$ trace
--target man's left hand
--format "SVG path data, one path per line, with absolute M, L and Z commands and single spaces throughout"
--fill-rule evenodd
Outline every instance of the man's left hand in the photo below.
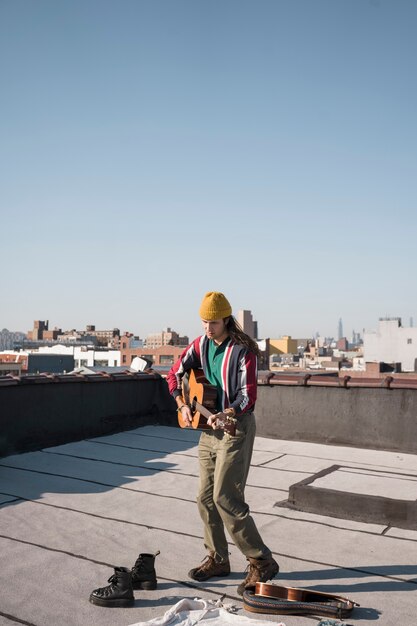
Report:
M 209 417 L 207 421 L 207 424 L 213 428 L 213 430 L 221 429 L 224 427 L 224 423 L 226 422 L 228 418 L 227 414 L 223 413 L 224 412 L 219 412 Z

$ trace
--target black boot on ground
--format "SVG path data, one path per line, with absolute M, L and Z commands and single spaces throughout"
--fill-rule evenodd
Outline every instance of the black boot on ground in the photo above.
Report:
M 108 581 L 110 584 L 108 586 L 96 589 L 91 594 L 89 599 L 93 604 L 106 607 L 129 607 L 134 605 L 134 598 L 131 577 L 131 570 L 124 567 L 114 567 L 114 574 L 110 577 Z
M 131 571 L 131 576 L 133 589 L 152 590 L 157 589 L 157 581 L 155 567 L 155 557 L 161 553 L 158 550 L 155 554 L 143 553 L 139 555 Z

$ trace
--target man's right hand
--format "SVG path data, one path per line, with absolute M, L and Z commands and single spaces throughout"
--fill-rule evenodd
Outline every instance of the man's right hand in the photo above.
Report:
M 189 406 L 184 404 L 180 410 L 183 421 L 184 420 L 186 428 L 187 427 L 191 427 L 192 425 L 192 415 L 191 410 Z

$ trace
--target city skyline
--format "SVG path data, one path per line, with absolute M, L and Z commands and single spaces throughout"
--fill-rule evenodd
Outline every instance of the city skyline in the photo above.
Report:
M 141 329 L 137 326 L 130 328 L 126 328 L 118 324 L 111 323 L 104 326 L 98 324 L 93 320 L 83 321 L 79 324 L 70 323 L 68 326 L 54 320 L 44 317 L 43 320 L 49 322 L 49 330 L 59 329 L 63 332 L 68 332 L 72 330 L 81 331 L 86 331 L 86 328 L 92 324 L 99 330 L 108 330 L 119 329 L 121 334 L 130 333 L 143 339 L 148 335 L 160 332 L 169 328 L 177 332 L 181 335 L 188 335 L 190 339 L 195 336 L 202 334 L 202 325 L 197 316 L 194 321 L 193 332 L 187 331 L 187 328 L 178 328 L 170 321 L 158 328 L 149 323 Z M 414 327 L 413 316 L 391 315 L 386 314 L 379 315 L 369 327 L 361 326 L 353 326 L 348 319 L 346 324 L 344 319 L 339 317 L 334 321 L 333 329 L 327 329 L 329 332 L 321 332 L 321 328 L 314 329 L 309 332 L 295 334 L 284 330 L 265 334 L 259 333 L 259 339 L 286 336 L 290 336 L 296 338 L 314 338 L 318 336 L 337 340 L 339 338 L 340 320 L 342 319 L 344 332 L 342 336 L 349 339 L 354 335 L 362 335 L 365 331 L 368 332 L 376 331 L 380 319 L 400 319 L 403 327 Z M 8 327 L 1 323 L 1 312 L 0 315 L 0 332 L 6 330 L 12 333 L 22 333 L 27 334 L 33 327 L 34 321 L 41 318 L 34 318 L 28 324 L 28 328 L 23 329 L 19 328 Z M 306 321 L 304 325 L 306 329 L 310 326 L 309 321 Z M 257 322 L 262 331 L 262 319 Z M 237 311 L 232 314 L 237 317 Z M 247 308 L 252 314 L 253 310 Z
M 415 75 L 417 3 L 411 0 L 345 1 L 231 0 L 227 2 L 96 0 L 57 3 L 52 0 L 0 2 L 0 74 L 3 86 L 0 161 L 0 220 L 5 268 L 1 281 L 0 327 L 26 332 L 34 319 L 50 319 L 55 326 L 84 328 L 88 323 L 148 334 L 168 326 L 191 337 L 200 333 L 198 308 L 205 291 L 224 291 L 235 310 L 252 309 L 262 337 L 286 334 L 300 338 L 316 331 L 337 337 L 337 320 L 343 316 L 345 334 L 375 328 L 380 316 L 417 317 L 417 296 L 410 281 L 416 272 L 417 190 L 417 79 Z
M 40 323 L 45 323 L 48 331 L 58 330 L 63 334 L 71 333 L 71 331 L 79 332 L 88 334 L 90 327 L 95 332 L 120 330 L 120 336 L 127 334 L 135 336 L 142 340 L 162 332 L 173 332 L 179 335 L 185 334 L 191 341 L 193 337 L 203 333 L 202 327 L 193 335 L 188 333 L 186 328 L 184 333 L 180 332 L 171 324 L 166 325 L 158 329 L 154 328 L 148 332 L 142 332 L 136 328 L 124 329 L 120 328 L 120 325 L 110 325 L 107 327 L 101 327 L 96 324 L 85 324 L 81 326 L 70 325 L 67 329 L 61 324 L 56 324 L 47 318 Z M 284 331 L 275 333 L 268 335 L 259 335 L 258 339 L 274 338 L 285 337 L 289 336 L 295 339 L 314 339 L 318 337 L 336 341 L 339 339 L 340 323 L 341 319 L 340 317 L 335 325 L 336 331 L 323 333 L 318 330 L 314 330 L 309 333 L 296 335 Z M 351 340 L 355 343 L 362 336 L 364 332 L 372 332 L 377 330 L 380 320 L 393 320 L 400 319 L 403 328 L 413 327 L 413 318 L 406 320 L 400 316 L 380 316 L 372 328 L 363 328 L 357 329 L 353 328 L 343 334 L 343 338 Z M 2 327 L 0 322 L 0 334 L 5 331 L 14 334 L 19 334 L 30 335 L 34 327 L 40 320 L 33 320 L 32 324 L 32 328 L 25 330 Z M 48 339 L 53 343 L 57 343 L 57 340 Z M 248 313 L 253 313 L 249 309 Z

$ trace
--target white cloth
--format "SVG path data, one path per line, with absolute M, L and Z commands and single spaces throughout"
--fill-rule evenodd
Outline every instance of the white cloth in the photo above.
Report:
M 220 600 L 216 602 L 206 601 L 200 598 L 190 599 L 184 598 L 167 610 L 163 616 L 151 619 L 145 622 L 137 622 L 129 626 L 194 626 L 198 624 L 205 626 L 222 626 L 226 625 L 237 626 L 272 626 L 270 621 L 254 619 L 244 616 L 236 615 L 234 605 L 224 605 Z M 286 626 L 281 621 L 274 626 Z

